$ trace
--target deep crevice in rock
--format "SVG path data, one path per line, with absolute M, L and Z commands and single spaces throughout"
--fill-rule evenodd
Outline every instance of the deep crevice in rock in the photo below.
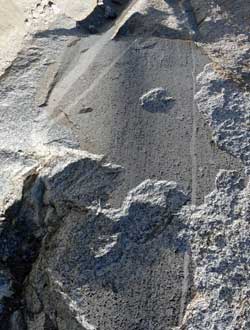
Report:
M 1 329 L 10 329 L 11 319 L 11 315 L 18 311 L 21 314 L 24 307 L 23 297 L 24 283 L 25 279 L 31 270 L 33 264 L 39 254 L 42 238 L 39 226 L 36 222 L 44 211 L 44 206 L 35 203 L 42 203 L 42 199 L 44 191 L 43 185 L 41 181 L 37 182 L 37 175 L 35 174 L 30 176 L 25 180 L 22 193 L 22 200 L 16 202 L 4 213 L 4 220 L 1 227 L 0 242 L 0 257 L 2 270 L 10 273 L 11 280 L 7 284 L 13 292 L 11 296 L 3 299 L 4 304 L 4 312 L 1 316 Z

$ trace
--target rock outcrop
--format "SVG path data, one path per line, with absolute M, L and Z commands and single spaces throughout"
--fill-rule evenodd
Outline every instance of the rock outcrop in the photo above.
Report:
M 249 33 L 250 5 L 247 1 L 215 0 L 126 0 L 82 1 L 12 0 L 3 4 L 0 15 L 1 44 L 0 79 L 0 137 L 2 142 L 0 152 L 0 330 L 128 330 L 206 330 L 250 329 L 250 299 L 249 184 L 248 180 L 250 160 L 249 143 Z
M 183 233 L 183 237 L 190 243 L 192 259 L 195 266 L 194 279 L 195 295 L 188 307 L 182 325 L 177 329 L 246 329 L 250 326 L 249 309 L 249 221 L 248 207 L 249 185 L 246 186 L 244 181 L 237 172 L 223 170 L 217 176 L 215 190 L 207 196 L 205 202 L 202 206 L 191 209 L 184 210 L 184 216 L 187 221 L 187 226 Z

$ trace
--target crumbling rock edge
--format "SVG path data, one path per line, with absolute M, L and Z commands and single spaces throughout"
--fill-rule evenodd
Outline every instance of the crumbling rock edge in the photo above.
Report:
M 200 111 L 209 124 L 212 130 L 214 142 L 222 149 L 241 160 L 245 167 L 247 174 L 249 171 L 249 165 L 250 155 L 249 151 L 250 133 L 249 129 L 250 119 L 249 115 L 250 111 L 250 92 L 243 86 L 239 86 L 237 82 L 232 81 L 231 79 L 220 76 L 213 68 L 212 64 L 207 64 L 202 72 L 197 79 L 199 91 L 197 93 L 195 98 Z
M 114 187 L 114 183 L 118 184 L 117 178 L 121 171 L 121 167 L 105 163 L 102 156 L 96 156 L 85 152 L 63 148 L 49 148 L 37 153 L 26 155 L 13 155 L 13 162 L 12 167 L 17 170 L 8 174 L 11 182 L 11 174 L 18 185 L 10 185 L 4 188 L 9 188 L 3 196 L 1 212 L 0 244 L 1 284 L 1 326 L 10 329 L 20 326 L 20 318 L 25 323 L 21 312 L 24 306 L 23 298 L 24 282 L 26 277 L 30 271 L 33 263 L 39 256 L 40 250 L 43 246 L 43 241 L 57 225 L 56 221 L 57 217 L 52 218 L 47 214 L 57 214 L 62 217 L 69 210 L 74 209 L 82 211 L 106 202 L 108 195 Z M 89 193 L 84 198 L 83 185 Z M 12 324 L 16 315 L 18 324 Z
M 140 324 L 145 327 L 149 325 L 150 315 L 137 304 L 143 297 L 142 293 L 150 291 L 161 278 L 164 268 L 169 269 L 163 284 L 172 281 L 174 298 L 169 306 L 174 303 L 176 316 L 167 326 L 171 329 L 179 325 L 178 329 L 215 329 L 217 325 L 222 329 L 247 329 L 249 322 L 249 237 L 249 185 L 235 172 L 221 171 L 216 180 L 215 190 L 206 197 L 204 204 L 198 207 L 189 205 L 188 196 L 173 182 L 147 180 L 131 191 L 120 209 L 111 209 L 108 204 L 109 196 L 121 179 L 122 169 L 118 166 L 105 163 L 103 157 L 75 150 L 53 148 L 44 154 L 28 156 L 35 161 L 33 168 L 20 176 L 22 191 L 9 207 L 2 212 L 0 242 L 1 276 L 5 290 L 1 290 L 1 319 L 6 328 L 31 329 L 98 329 L 103 323 L 106 329 L 122 329 Z M 150 306 L 166 304 L 169 290 L 164 289 L 145 301 Z M 186 312 L 182 320 L 178 319 L 182 306 Z M 156 322 L 167 322 L 164 312 Z M 103 319 L 103 314 L 112 308 L 108 318 Z M 189 264 L 182 269 L 184 259 Z M 183 285 L 175 285 L 178 279 Z M 130 285 L 134 293 L 129 295 Z M 138 290 L 140 299 L 135 298 Z M 131 303 L 136 315 L 130 309 Z M 115 308 L 117 301 L 119 309 Z

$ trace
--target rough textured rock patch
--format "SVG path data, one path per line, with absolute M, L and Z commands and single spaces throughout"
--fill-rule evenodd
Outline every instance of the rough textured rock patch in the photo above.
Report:
M 208 65 L 198 78 L 200 89 L 196 96 L 196 100 L 200 111 L 208 121 L 212 129 L 214 141 L 223 149 L 234 156 L 241 159 L 248 170 L 250 163 L 250 132 L 249 128 L 250 122 L 250 95 L 249 91 L 245 90 L 243 86 L 241 87 L 235 82 L 229 79 L 225 79 L 213 70 L 211 65 Z
M 169 94 L 167 90 L 163 88 L 156 88 L 154 89 L 149 91 L 140 98 L 140 103 L 143 108 L 144 109 L 151 112 L 166 111 L 171 105 L 171 104 L 174 100 L 175 99 L 167 94 Z
M 190 242 L 192 257 L 195 269 L 194 276 L 194 283 L 196 294 L 187 309 L 181 328 L 190 330 L 197 329 L 230 329 L 234 330 L 239 329 L 248 329 L 250 325 L 250 308 L 249 299 L 250 295 L 249 286 L 250 279 L 249 274 L 249 260 L 250 256 L 249 233 L 250 229 L 249 225 L 249 183 L 246 187 L 244 181 L 236 172 L 221 171 L 216 180 L 216 189 L 207 196 L 204 204 L 199 207 L 187 211 L 186 215 L 189 229 L 185 230 L 184 234 Z
M 208 1 L 204 0 L 191 0 L 190 3 L 192 4 L 194 13 L 195 13 L 198 27 L 198 32 L 196 40 L 209 56 L 217 65 L 222 74 L 226 75 L 231 79 L 249 84 L 249 63 L 250 59 L 249 26 L 250 7 L 248 2 L 244 0 L 235 1 L 229 0 L 214 0 Z
M 22 293 L 25 279 L 31 270 L 33 264 L 43 248 L 46 240 L 61 224 L 59 220 L 74 208 L 84 213 L 89 206 L 96 207 L 106 202 L 109 194 L 119 181 L 117 179 L 121 171 L 120 167 L 103 163 L 102 158 L 81 152 L 64 149 L 51 149 L 44 153 L 30 155 L 29 159 L 30 165 L 29 171 L 25 172 L 17 157 L 15 166 L 21 169 L 16 173 L 8 174 L 20 184 L 15 188 L 10 186 L 11 194 L 17 198 L 8 201 L 8 208 L 5 200 L 5 209 L 1 210 L 0 237 L 0 269 L 2 277 L 0 284 L 0 290 L 2 294 L 0 298 L 1 307 L 0 314 L 1 323 L 7 330 L 16 317 L 16 327 L 20 326 L 19 317 L 14 313 L 19 313 L 24 321 L 25 315 L 25 306 Z M 84 198 L 83 187 L 87 193 Z
M 54 325 L 59 323 L 61 329 L 98 329 L 103 327 L 107 329 L 143 328 L 154 329 L 161 329 L 163 323 L 167 329 L 178 324 L 179 312 L 182 298 L 187 303 L 190 298 L 190 291 L 187 292 L 187 297 L 182 297 L 183 265 L 184 254 L 186 247 L 178 238 L 178 233 L 182 227 L 177 214 L 183 204 L 187 202 L 187 198 L 174 182 L 148 180 L 129 193 L 121 208 L 116 210 L 101 208 L 86 209 L 81 212 L 73 203 L 70 209 L 66 209 L 58 223 L 59 228 L 51 238 L 46 239 L 46 249 L 42 252 L 38 261 L 35 265 L 29 280 L 32 286 L 28 286 L 26 295 L 28 312 L 28 329 L 38 328 L 39 320 L 49 318 Z M 43 308 L 39 309 L 37 303 L 31 299 L 36 293 Z M 81 193 L 88 195 L 88 187 L 82 186 Z M 51 200 L 57 210 L 57 203 L 52 196 Z M 55 186 L 52 190 L 60 194 Z M 41 286 L 46 288 L 41 291 Z M 189 291 L 191 285 L 189 281 Z

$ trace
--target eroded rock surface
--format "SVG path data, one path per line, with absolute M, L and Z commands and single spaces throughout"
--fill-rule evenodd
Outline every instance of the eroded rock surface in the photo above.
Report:
M 166 329 L 178 323 L 180 304 L 182 297 L 182 286 L 178 284 L 183 281 L 183 268 L 184 248 L 178 240 L 177 235 L 181 225 L 176 214 L 187 199 L 183 192 L 177 189 L 176 183 L 148 180 L 129 193 L 123 204 L 121 209 L 111 210 L 103 208 L 96 208 L 86 209 L 80 212 L 73 206 L 63 218 L 60 227 L 51 239 L 46 240 L 46 249 L 41 257 L 34 267 L 29 280 L 32 285 L 27 288 L 28 323 L 30 328 L 44 329 L 40 325 L 41 319 L 49 318 L 55 327 L 77 329 L 119 329 L 136 328 L 161 329 L 163 323 Z M 30 299 L 37 293 L 41 308 Z M 89 195 L 88 187 L 83 187 Z M 165 312 L 161 313 L 164 305 Z
M 200 85 L 200 89 L 196 96 L 199 109 L 208 121 L 213 130 L 213 135 L 215 143 L 232 155 L 241 159 L 246 167 L 246 171 L 249 168 L 250 154 L 249 126 L 250 122 L 250 95 L 249 91 L 240 86 L 235 82 L 229 79 L 225 79 L 213 70 L 209 64 L 199 76 L 198 81 Z
M 250 326 L 249 281 L 249 259 L 250 255 L 249 234 L 249 183 L 246 187 L 244 181 L 236 172 L 221 171 L 216 179 L 216 189 L 207 196 L 205 202 L 201 207 L 190 210 L 186 213 L 189 228 L 185 230 L 184 234 L 190 242 L 192 257 L 194 264 L 195 271 L 194 276 L 194 285 L 196 289 L 195 295 L 187 309 L 181 329 L 246 329 Z
M 250 45 L 249 40 L 249 24 L 248 24 L 250 12 L 249 3 L 243 0 L 238 1 L 218 0 L 205 1 L 199 0 L 191 0 L 191 1 L 197 22 L 199 35 L 197 36 L 197 40 L 211 58 L 216 66 L 218 65 L 217 69 L 223 72 L 220 73 L 227 76 L 231 79 L 249 84 L 249 63 L 250 59 L 249 54 Z
M 69 210 L 78 209 L 84 213 L 88 207 L 105 203 L 114 184 L 118 184 L 117 178 L 121 169 L 116 166 L 103 164 L 102 158 L 82 152 L 62 149 L 51 150 L 45 153 L 30 155 L 29 162 L 34 165 L 29 167 L 29 171 L 9 174 L 14 177 L 19 185 L 15 190 L 11 186 L 10 193 L 16 192 L 16 199 L 12 200 L 8 208 L 1 210 L 0 245 L 0 259 L 2 280 L 0 284 L 1 292 L 1 323 L 4 329 L 10 329 L 10 322 L 15 322 L 8 317 L 18 311 L 24 319 L 24 307 L 22 293 L 25 279 L 31 269 L 33 263 L 38 256 L 43 245 L 43 241 L 61 225 L 59 219 L 65 216 Z M 84 198 L 82 187 L 88 191 Z
M 0 104 L 0 137 L 2 141 L 0 155 L 0 329 L 21 330 L 128 330 L 165 330 L 176 329 L 247 330 L 250 326 L 249 231 L 249 78 L 249 20 L 250 6 L 247 1 L 199 0 L 128 0 L 80 1 L 15 0 L 2 5 L 0 42 L 7 45 L 1 57 Z
M 167 90 L 163 88 L 156 88 L 154 89 L 149 91 L 143 95 L 140 99 L 140 103 L 142 107 L 146 110 L 151 112 L 166 111 L 166 110 L 171 104 L 174 100 L 175 99 L 170 96 L 169 97 Z

